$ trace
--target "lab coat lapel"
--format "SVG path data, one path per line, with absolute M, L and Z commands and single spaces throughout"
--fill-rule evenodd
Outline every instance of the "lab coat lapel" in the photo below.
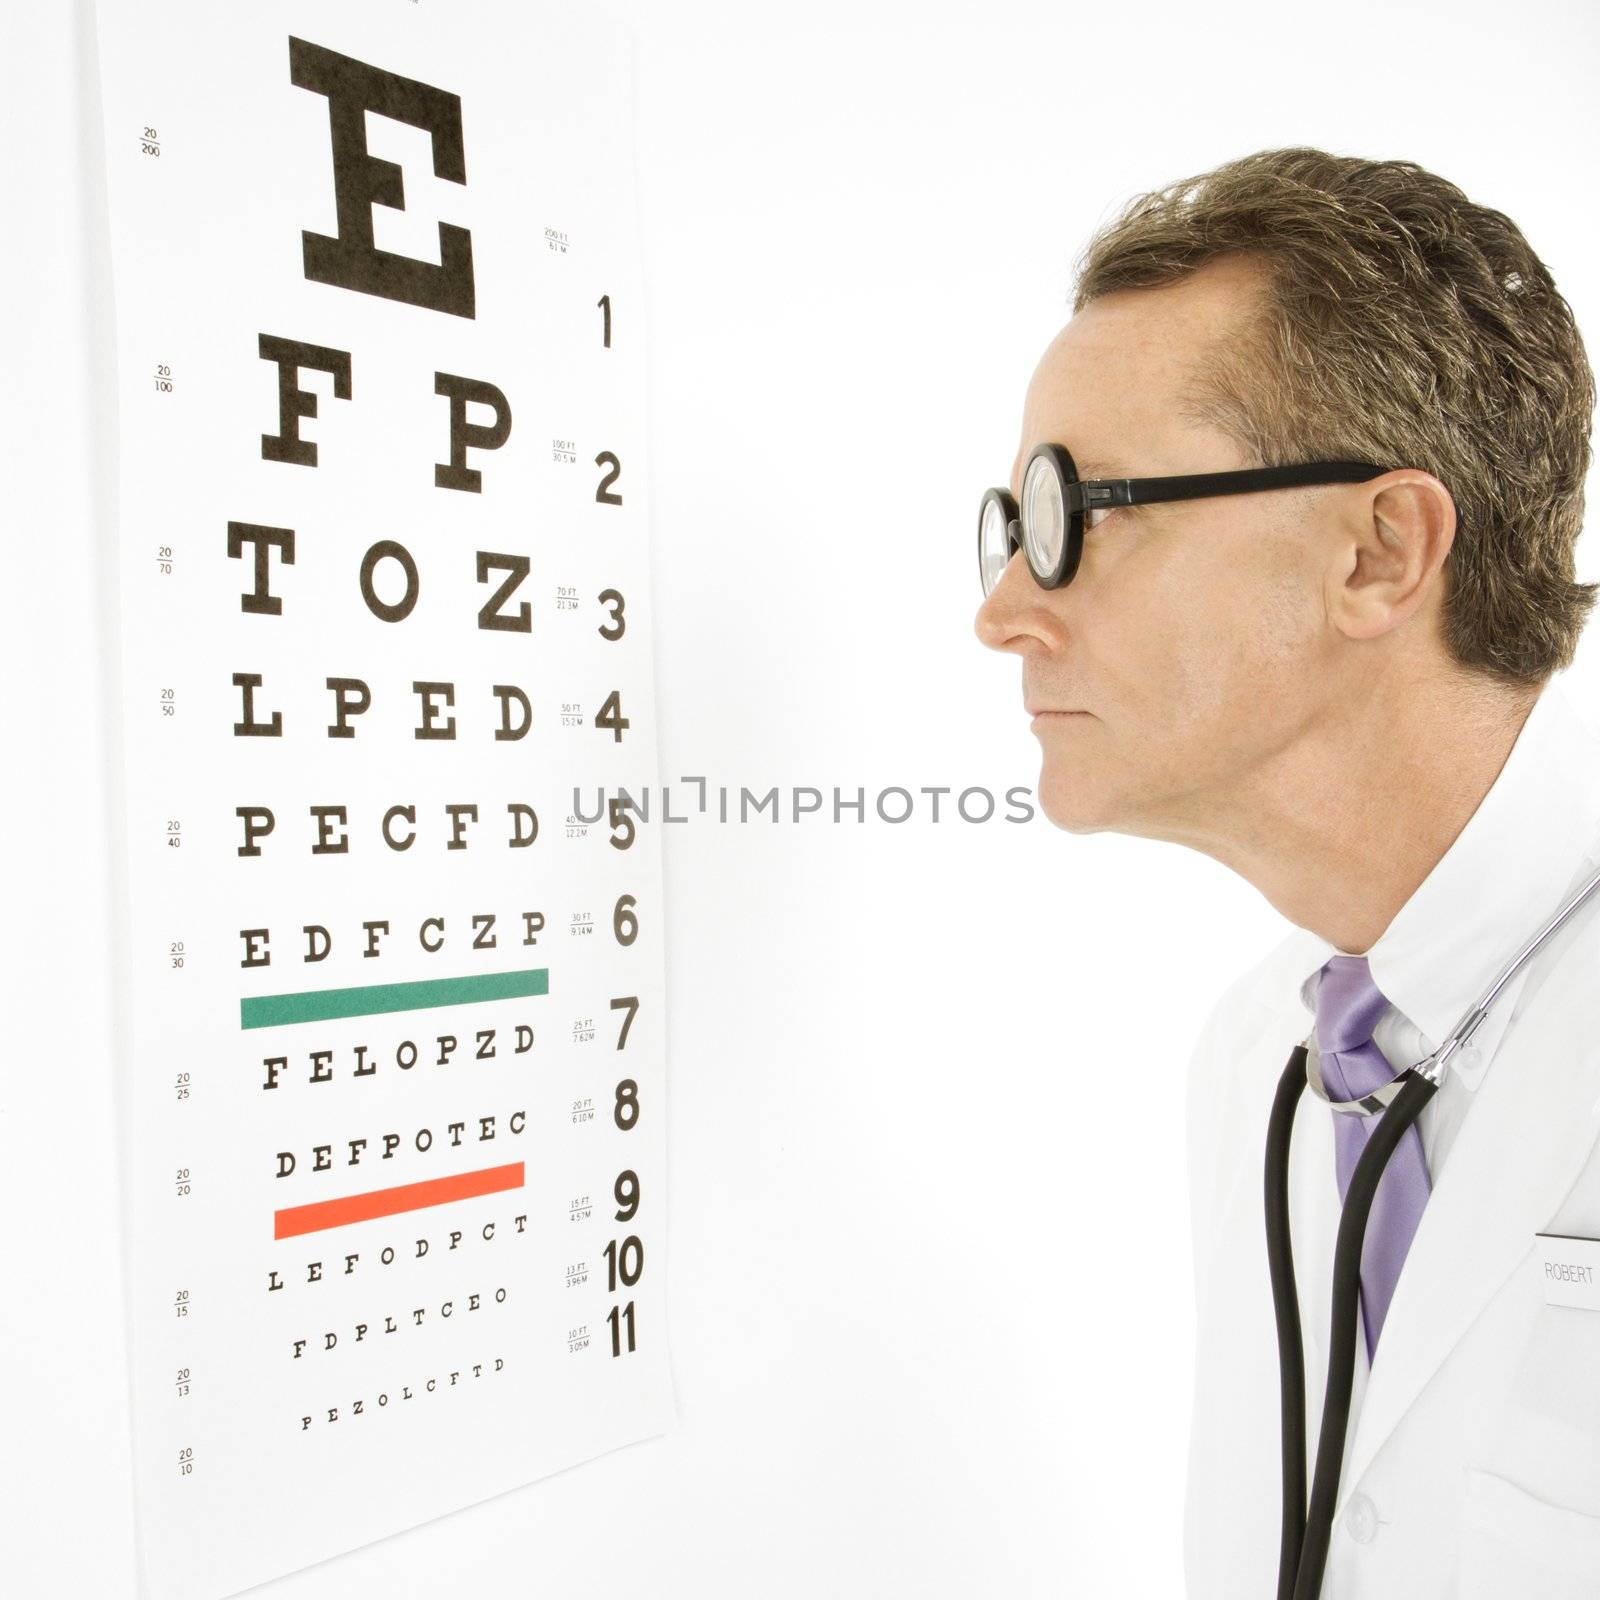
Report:
M 1367 1383 L 1340 1491 L 1341 1505 L 1430 1378 L 1524 1256 L 1575 1180 L 1600 1131 L 1596 1102 L 1600 1087 L 1600 990 L 1593 973 L 1600 956 L 1593 930 L 1581 924 L 1556 937 L 1563 944 L 1576 932 L 1582 945 L 1546 976 L 1533 1015 L 1519 1017 L 1500 1045 L 1433 1189 L 1399 1277 Z

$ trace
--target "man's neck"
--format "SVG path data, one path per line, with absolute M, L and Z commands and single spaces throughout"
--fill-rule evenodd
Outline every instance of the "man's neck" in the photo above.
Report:
M 1226 835 L 1201 847 L 1255 885 L 1283 916 L 1352 955 L 1368 951 L 1457 838 L 1497 779 L 1538 695 L 1452 684 L 1431 694 L 1374 695 L 1300 739 L 1235 809 Z

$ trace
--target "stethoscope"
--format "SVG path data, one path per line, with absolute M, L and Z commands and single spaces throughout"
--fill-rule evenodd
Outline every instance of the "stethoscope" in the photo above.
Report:
M 1358 1323 L 1359 1269 L 1366 1226 L 1373 1199 L 1389 1156 L 1437 1089 L 1451 1060 L 1470 1040 L 1512 977 L 1557 933 L 1600 884 L 1598 871 L 1501 971 L 1487 991 L 1433 1053 L 1369 1095 L 1343 1102 L 1326 1095 L 1316 1057 L 1315 1032 L 1293 1048 L 1279 1082 L 1268 1123 L 1265 1172 L 1266 1233 L 1279 1353 L 1282 1463 L 1282 1515 L 1277 1600 L 1318 1600 L 1326 1563 L 1348 1423 Z M 1304 1356 L 1289 1229 L 1288 1167 L 1293 1118 L 1302 1091 L 1307 1085 L 1337 1113 L 1366 1116 L 1387 1112 L 1375 1126 L 1353 1172 L 1344 1202 L 1335 1242 L 1329 1363 L 1309 1509 L 1306 1498 Z

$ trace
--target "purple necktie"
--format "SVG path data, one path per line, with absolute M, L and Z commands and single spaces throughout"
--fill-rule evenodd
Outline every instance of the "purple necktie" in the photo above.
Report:
M 1324 1088 L 1332 1099 L 1349 1100 L 1373 1092 L 1399 1075 L 1373 1040 L 1373 1029 L 1389 1003 L 1373 981 L 1366 956 L 1335 955 L 1323 967 L 1317 996 L 1316 1033 Z M 1392 1152 L 1378 1187 L 1368 1221 L 1361 1262 L 1361 1305 L 1369 1363 L 1374 1354 L 1395 1286 L 1432 1187 L 1418 1127 L 1413 1122 Z M 1379 1118 L 1333 1112 L 1337 1182 L 1342 1203 L 1367 1139 Z

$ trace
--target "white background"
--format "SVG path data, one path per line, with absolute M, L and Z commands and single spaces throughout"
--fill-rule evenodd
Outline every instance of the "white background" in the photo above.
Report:
M 667 829 L 670 1319 L 679 1430 L 266 1587 L 273 1600 L 358 1596 L 1174 1595 L 1177 1591 L 1192 1330 L 1183 1143 L 1183 1069 L 1198 1026 L 1224 986 L 1287 928 L 1260 895 L 1207 858 L 1156 842 L 1009 824 L 832 822 Z M 1336 15 L 1230 3 L 1128 7 L 611 4 L 634 34 L 644 267 L 649 297 L 657 674 L 662 770 L 732 787 L 1032 786 L 1038 772 L 1015 660 L 978 645 L 973 527 L 978 494 L 1010 472 L 1029 374 L 1068 311 L 1073 257 L 1127 196 L 1258 148 L 1295 143 L 1422 162 L 1513 217 L 1551 268 L 1600 362 L 1600 255 L 1593 200 L 1600 15 L 1588 4 L 1341 5 Z M 92 464 L 106 437 L 107 280 L 86 3 L 6 6 L 5 767 L 3 1197 L 4 1587 L 21 1595 L 133 1595 L 109 1087 L 115 1043 L 110 996 L 83 978 L 111 967 L 99 629 L 115 576 L 85 532 L 110 503 Z M 1568 686 L 1594 718 L 1597 647 L 1588 642 Z M 506 2 L 509 47 L 537 50 L 523 6 Z

